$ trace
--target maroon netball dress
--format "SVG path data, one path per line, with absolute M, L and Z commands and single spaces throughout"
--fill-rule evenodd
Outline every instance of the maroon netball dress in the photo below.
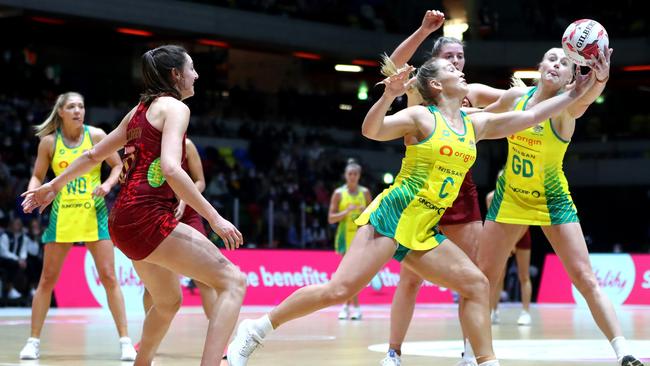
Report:
M 175 228 L 178 224 L 178 220 L 174 216 L 174 209 L 178 203 L 173 191 L 162 174 L 160 162 L 162 133 L 150 124 L 145 115 L 149 107 L 141 103 L 137 108 L 127 127 L 127 142 L 124 149 L 123 168 L 120 178 L 121 189 L 109 216 L 109 231 L 112 239 L 117 247 L 128 257 L 133 260 L 140 260 L 145 258 L 154 251 L 157 247 Z M 185 145 L 184 142 L 182 156 L 185 157 Z
M 532 244 L 531 236 L 530 231 L 528 228 L 525 233 L 522 237 L 516 244 L 516 249 L 523 250 L 531 250 Z
M 191 207 L 188 205 L 186 205 L 183 215 L 179 221 L 192 227 L 198 231 L 202 234 L 207 237 L 207 233 L 204 226 L 202 217 Z M 182 165 L 183 169 L 189 174 L 189 168 L 188 163 L 186 158 Z

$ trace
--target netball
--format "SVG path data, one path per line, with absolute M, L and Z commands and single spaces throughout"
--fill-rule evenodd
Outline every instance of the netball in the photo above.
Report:
M 581 66 L 587 66 L 587 60 L 592 56 L 597 57 L 599 51 L 605 52 L 609 45 L 608 33 L 602 25 L 595 20 L 587 19 L 580 19 L 570 24 L 566 29 L 562 38 L 562 46 L 566 54 L 572 61 Z

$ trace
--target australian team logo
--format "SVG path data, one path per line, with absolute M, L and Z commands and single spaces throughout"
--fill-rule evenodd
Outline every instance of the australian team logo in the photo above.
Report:
M 442 155 L 448 156 L 452 156 L 454 152 L 453 153 L 453 149 L 450 146 L 446 145 L 445 145 L 440 148 L 439 153 Z
M 466 162 L 470 161 L 474 161 L 476 158 L 475 154 L 468 153 L 463 151 L 454 151 L 454 150 L 451 146 L 447 145 L 443 145 L 439 150 L 439 154 L 445 156 L 452 157 L 452 156 L 460 159 Z

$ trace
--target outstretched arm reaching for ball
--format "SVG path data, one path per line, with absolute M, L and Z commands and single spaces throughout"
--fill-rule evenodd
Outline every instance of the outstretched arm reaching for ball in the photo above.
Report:
M 444 24 L 445 16 L 442 12 L 435 10 L 428 10 L 425 14 L 420 27 L 397 47 L 394 52 L 390 56 L 390 58 L 398 68 L 403 66 L 409 62 L 419 47 L 429 35 L 439 29 Z
M 41 211 L 53 201 L 59 191 L 69 182 L 87 172 L 124 146 L 127 140 L 126 131 L 128 123 L 135 109 L 135 108 L 124 117 L 119 125 L 115 129 L 92 148 L 73 161 L 63 172 L 51 181 L 33 189 L 28 190 L 21 195 L 24 199 L 22 205 L 24 212 L 30 213 L 37 208 Z
M 576 119 L 582 116 L 590 105 L 601 95 L 609 79 L 610 67 L 610 62 L 613 49 L 609 48 L 604 51 L 606 52 L 599 51 L 598 57 L 591 56 L 591 58 L 588 62 L 588 64 L 595 76 L 595 82 L 591 88 L 575 103 L 567 108 L 567 112 L 574 118 Z

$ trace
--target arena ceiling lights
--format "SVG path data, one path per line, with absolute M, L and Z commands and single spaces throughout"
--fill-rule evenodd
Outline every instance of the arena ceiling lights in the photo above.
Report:
M 539 71 L 535 70 L 519 70 L 515 71 L 513 76 L 520 79 L 539 79 L 541 75 Z
M 149 37 L 153 36 L 153 33 L 149 31 L 138 29 L 121 27 L 116 29 L 117 32 L 123 34 L 138 36 L 145 37 Z
M 335 70 L 341 72 L 352 72 L 356 73 L 361 72 L 363 71 L 363 67 L 359 66 L 360 65 L 341 64 L 336 64 L 335 66 Z
M 229 48 L 229 44 L 226 42 L 211 39 L 207 39 L 203 38 L 196 41 L 200 44 L 214 47 L 225 48 Z

